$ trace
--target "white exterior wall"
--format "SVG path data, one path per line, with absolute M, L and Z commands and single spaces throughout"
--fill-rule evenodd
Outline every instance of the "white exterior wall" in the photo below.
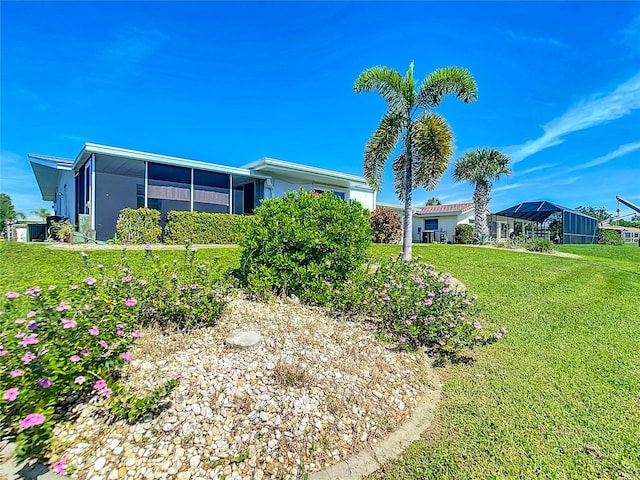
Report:
M 358 189 L 351 188 L 348 192 L 347 199 L 359 201 L 362 205 L 362 206 L 372 212 L 375 208 L 375 195 L 373 191 L 365 191 Z
M 55 206 L 55 213 L 56 215 L 69 217 L 73 222 L 75 218 L 75 172 L 71 171 L 60 171 L 58 184 L 56 190 L 56 198 L 53 203 Z
M 459 224 L 469 224 L 470 220 L 474 218 L 474 211 L 472 210 L 459 215 L 448 215 L 444 214 L 440 215 L 424 216 L 413 216 L 412 229 L 412 242 L 422 242 L 422 234 L 424 231 L 425 220 L 430 219 L 438 219 L 438 230 L 435 237 L 435 241 L 439 241 L 439 238 L 441 231 L 446 230 L 446 237 L 448 242 L 455 242 L 455 227 Z M 420 233 L 418 233 L 418 228 L 420 228 Z

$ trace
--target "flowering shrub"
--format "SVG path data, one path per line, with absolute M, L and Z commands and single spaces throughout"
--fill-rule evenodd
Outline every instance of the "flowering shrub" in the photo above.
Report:
M 449 276 L 437 273 L 433 266 L 422 263 L 416 258 L 408 263 L 396 259 L 386 264 L 364 272 L 334 289 L 333 303 L 339 310 L 366 315 L 369 319 L 367 327 L 376 330 L 385 339 L 396 342 L 401 349 L 425 348 L 434 356 L 441 359 L 455 358 L 462 349 L 500 338 L 505 331 L 500 331 L 491 336 L 483 337 L 481 324 L 473 319 L 475 295 L 470 297 Z
M 46 455 L 54 424 L 68 411 L 71 404 L 90 395 L 97 395 L 106 398 L 112 413 L 133 420 L 156 410 L 160 399 L 168 394 L 178 384 L 175 379 L 170 380 L 146 397 L 140 398 L 127 394 L 120 383 L 118 369 L 134 359 L 129 350 L 140 335 L 139 326 L 143 321 L 165 318 L 189 327 L 199 321 L 214 322 L 220 315 L 230 297 L 217 292 L 206 267 L 195 263 L 195 250 L 186 245 L 184 262 L 176 261 L 169 265 L 158 265 L 157 258 L 147 249 L 143 267 L 149 274 L 146 280 L 136 276 L 128 265 L 126 255 L 108 271 L 101 265 L 92 265 L 83 251 L 84 269 L 77 281 L 70 277 L 60 284 L 48 286 L 34 286 L 22 292 L 7 291 L 0 302 L 0 436 L 15 435 L 18 457 Z
M 374 243 L 394 243 L 399 241 L 402 236 L 402 220 L 399 214 L 383 207 L 378 207 L 370 213 L 370 220 L 373 238 Z
M 200 263 L 196 261 L 196 248 L 186 241 L 182 261 L 176 259 L 169 263 L 159 263 L 159 257 L 153 253 L 150 246 L 146 246 L 142 267 L 154 281 L 147 282 L 141 298 L 142 303 L 141 307 L 140 318 L 143 323 L 154 323 L 164 326 L 170 326 L 187 329 L 199 325 L 213 325 L 220 317 L 231 298 L 231 286 L 224 284 L 217 279 L 222 278 L 221 267 L 214 263 Z

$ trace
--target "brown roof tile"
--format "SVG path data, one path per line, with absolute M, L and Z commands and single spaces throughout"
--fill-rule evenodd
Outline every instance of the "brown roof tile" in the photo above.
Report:
M 417 208 L 415 211 L 416 214 L 433 214 L 456 213 L 463 213 L 473 209 L 475 205 L 472 203 L 461 203 L 457 204 L 452 204 L 434 205 Z

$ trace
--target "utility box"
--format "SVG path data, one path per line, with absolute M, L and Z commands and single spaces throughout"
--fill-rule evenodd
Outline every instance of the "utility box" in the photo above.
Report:
M 19 242 L 25 242 L 25 244 L 28 240 L 28 228 L 26 224 L 17 224 L 13 227 L 15 228 L 16 240 Z

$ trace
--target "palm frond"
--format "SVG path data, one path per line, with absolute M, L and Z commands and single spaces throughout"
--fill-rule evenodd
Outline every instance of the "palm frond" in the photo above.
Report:
M 464 181 L 468 181 L 476 184 L 480 182 L 488 182 L 490 187 L 490 180 L 496 180 L 502 175 L 510 175 L 512 172 L 509 165 L 510 159 L 508 156 L 496 149 L 486 147 L 469 151 L 456 161 L 453 173 L 454 179 L 459 182 Z
M 390 111 L 385 114 L 377 128 L 368 141 L 365 147 L 364 154 L 363 171 L 365 177 L 374 190 L 380 190 L 385 165 L 391 154 L 395 148 L 399 138 L 402 122 L 400 115 Z
M 454 142 L 453 132 L 445 119 L 432 111 L 421 116 L 414 122 L 412 142 L 413 166 L 413 188 L 422 186 L 429 190 L 433 190 L 437 185 L 442 175 L 445 171 L 453 154 Z
M 395 70 L 384 66 L 378 66 L 367 69 L 359 75 L 354 84 L 354 90 L 356 93 L 369 92 L 375 92 L 384 98 L 391 110 L 408 112 L 412 106 L 415 96 L 415 82 L 412 76 L 410 82 Z
M 426 77 L 418 90 L 416 105 L 420 108 L 433 108 L 438 106 L 445 97 L 451 94 L 466 103 L 470 103 L 476 100 L 478 94 L 477 90 L 477 86 L 473 76 L 467 69 L 458 67 L 445 67 L 434 71 Z
M 393 179 L 394 189 L 400 201 L 405 201 L 405 171 L 407 159 L 406 152 L 403 151 L 393 162 L 392 165 Z M 413 184 L 410 190 L 413 191 Z

